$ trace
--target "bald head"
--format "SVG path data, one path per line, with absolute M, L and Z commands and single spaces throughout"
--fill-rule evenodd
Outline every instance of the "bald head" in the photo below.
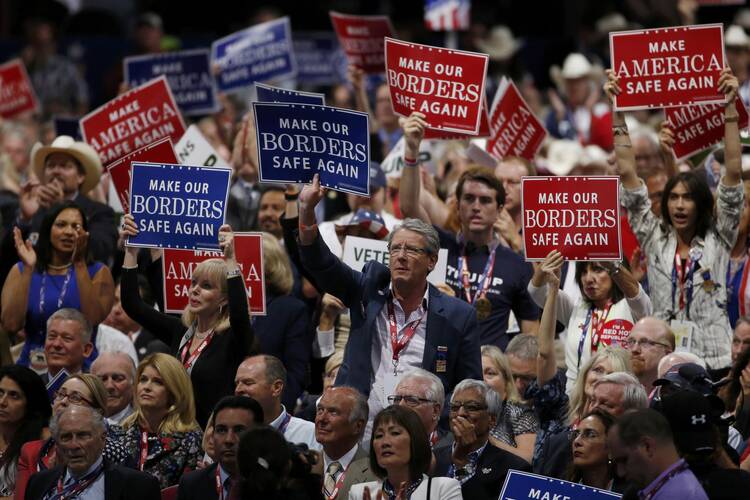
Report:
M 706 365 L 705 361 L 693 353 L 681 351 L 679 352 L 673 352 L 663 357 L 658 364 L 658 377 L 661 378 L 675 365 L 687 363 L 693 363 L 698 365 L 705 369 Z

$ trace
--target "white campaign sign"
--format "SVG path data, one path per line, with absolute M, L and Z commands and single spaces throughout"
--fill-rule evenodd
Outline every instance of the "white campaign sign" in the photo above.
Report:
M 354 270 L 361 271 L 364 265 L 369 261 L 374 260 L 388 266 L 389 264 L 389 254 L 386 241 L 350 236 L 346 236 L 344 243 L 344 249 L 342 261 Z M 438 255 L 438 260 L 436 265 L 432 272 L 428 275 L 427 280 L 434 285 L 445 283 L 448 253 L 448 249 L 440 249 Z
M 404 138 L 401 137 L 381 163 L 381 167 L 388 178 L 400 178 L 404 164 L 403 159 L 405 148 Z M 432 145 L 432 141 L 427 140 L 420 143 L 419 161 L 423 163 L 429 163 L 432 159 L 432 154 L 431 149 Z
M 221 157 L 204 137 L 197 126 L 193 124 L 189 126 L 184 134 L 175 146 L 175 152 L 180 163 L 184 165 L 213 166 L 216 167 L 231 168 Z

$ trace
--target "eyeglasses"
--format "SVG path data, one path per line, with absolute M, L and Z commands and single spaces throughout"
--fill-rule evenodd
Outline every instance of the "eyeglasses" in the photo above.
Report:
M 425 403 L 434 403 L 434 401 L 429 399 L 419 397 L 410 395 L 392 395 L 387 398 L 389 404 L 394 405 L 399 404 L 403 401 L 406 405 L 413 408 Z
M 67 398 L 69 402 L 73 404 L 80 405 L 85 402 L 87 404 L 93 407 L 94 406 L 93 402 L 87 399 L 77 392 L 73 392 L 69 393 L 61 389 L 56 392 L 54 396 L 54 401 L 61 401 Z
M 450 403 L 449 408 L 451 413 L 458 413 L 462 407 L 469 413 L 475 413 L 488 409 L 487 405 L 471 401 L 466 402 Z
M 406 252 L 406 256 L 414 258 L 428 253 L 426 249 L 413 246 L 406 244 L 401 244 L 403 245 L 391 246 L 389 248 L 389 253 L 392 255 L 396 255 L 400 254 L 402 250 Z
M 583 430 L 577 429 L 569 431 L 570 440 L 573 441 L 580 437 L 585 440 L 592 440 L 597 439 L 601 437 L 601 435 L 593 429 L 585 429 Z
M 636 339 L 628 338 L 624 343 L 624 347 L 628 349 L 633 349 L 637 345 L 642 348 L 654 348 L 655 346 L 670 347 L 669 345 L 661 342 L 658 342 L 646 339 Z

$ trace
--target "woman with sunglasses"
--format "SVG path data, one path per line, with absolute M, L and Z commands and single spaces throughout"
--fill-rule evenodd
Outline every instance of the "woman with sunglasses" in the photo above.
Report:
M 567 334 L 565 346 L 566 372 L 567 379 L 566 390 L 570 395 L 579 376 L 579 371 L 598 350 L 610 345 L 623 345 L 636 321 L 652 314 L 651 300 L 627 268 L 625 261 L 621 263 L 603 262 L 580 262 L 576 263 L 575 280 L 581 290 L 581 298 L 574 302 L 563 290 L 559 291 L 557 299 L 557 320 L 567 326 Z M 564 258 L 558 250 L 552 250 L 540 265 L 536 265 L 534 274 L 528 286 L 529 293 L 541 308 L 544 304 L 552 274 L 559 277 Z
M 107 391 L 98 377 L 90 374 L 77 374 L 69 377 L 55 393 L 52 409 L 53 415 L 60 415 L 64 409 L 70 405 L 87 406 L 96 410 L 105 416 L 106 412 Z M 51 436 L 47 438 L 28 442 L 21 448 L 16 479 L 15 498 L 20 499 L 24 498 L 26 486 L 31 475 L 37 472 L 56 466 L 56 442 Z M 126 450 L 114 438 L 108 426 L 104 452 L 104 457 L 112 463 L 123 463 L 128 457 Z

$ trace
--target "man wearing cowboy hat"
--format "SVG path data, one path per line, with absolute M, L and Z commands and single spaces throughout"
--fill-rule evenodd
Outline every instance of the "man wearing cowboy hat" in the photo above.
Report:
M 613 149 L 613 137 L 611 132 L 612 120 L 611 112 L 606 104 L 598 102 L 598 84 L 593 80 L 602 69 L 593 66 L 583 54 L 573 53 L 566 57 L 562 69 L 554 65 L 550 71 L 552 79 L 564 97 L 565 103 L 553 89 L 548 93 L 552 107 L 545 121 L 546 128 L 554 138 L 577 140 L 584 145 L 596 145 L 607 151 Z
M 50 146 L 43 146 L 39 143 L 35 144 L 31 152 L 31 163 L 33 171 L 38 179 L 28 182 L 22 187 L 19 197 L 19 208 L 15 222 L 22 232 L 35 243 L 42 220 L 50 207 L 65 200 L 72 200 L 79 205 L 87 218 L 89 230 L 89 248 L 95 260 L 111 264 L 117 241 L 117 233 L 113 210 L 106 205 L 92 200 L 85 195 L 98 184 L 101 175 L 102 167 L 99 157 L 93 148 L 84 142 L 78 142 L 68 136 L 63 135 L 56 138 Z M 10 230 L 4 238 L 2 250 L 4 256 L 14 256 L 15 248 Z M 11 265 L 16 261 L 11 258 L 5 258 Z

